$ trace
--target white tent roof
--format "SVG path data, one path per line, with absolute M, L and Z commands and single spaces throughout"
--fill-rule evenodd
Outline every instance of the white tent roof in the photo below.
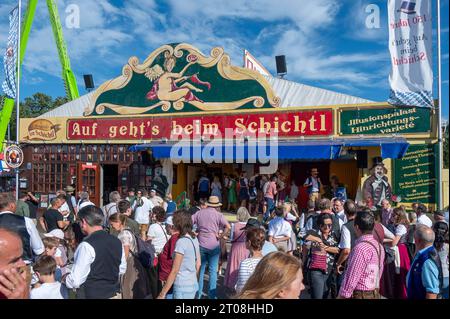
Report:
M 375 102 L 368 100 L 328 90 L 310 86 L 295 82 L 268 76 L 265 76 L 266 80 L 269 82 L 276 94 L 281 100 L 281 107 L 296 107 L 309 106 L 309 107 L 325 105 L 354 104 L 371 103 Z
M 299 107 L 306 106 L 310 107 L 324 105 L 336 105 L 372 103 L 373 101 L 331 91 L 294 82 L 269 76 L 265 76 L 272 87 L 276 94 L 281 100 L 281 107 Z M 45 118 L 56 117 L 82 117 L 85 109 L 90 103 L 91 98 L 94 92 L 92 92 L 63 105 L 40 116 Z
M 40 118 L 45 117 L 43 118 L 60 117 L 70 117 L 68 118 L 77 117 L 82 117 L 85 109 L 90 103 L 91 98 L 94 93 L 95 92 L 91 92 L 78 98 L 74 100 L 64 104 L 54 109 L 39 116 Z

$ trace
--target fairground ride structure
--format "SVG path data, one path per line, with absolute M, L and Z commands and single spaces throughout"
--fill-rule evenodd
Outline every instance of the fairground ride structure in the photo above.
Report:
M 75 77 L 71 69 L 70 61 L 63 35 L 62 27 L 57 7 L 56 0 L 46 0 L 47 5 L 54 37 L 57 47 L 59 57 L 62 68 L 62 78 L 64 82 L 66 94 L 69 100 L 73 100 L 79 97 L 79 93 Z M 26 48 L 34 17 L 38 0 L 29 0 L 21 30 L 20 47 L 20 60 L 18 64 L 18 69 L 22 64 L 25 54 Z M 12 99 L 5 97 L 0 115 L 0 152 L 2 151 L 5 143 L 5 137 L 14 106 L 14 99 Z

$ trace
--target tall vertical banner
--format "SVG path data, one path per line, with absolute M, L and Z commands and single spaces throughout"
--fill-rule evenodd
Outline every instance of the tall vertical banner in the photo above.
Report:
M 414 1 L 396 0 L 388 0 L 389 44 L 392 65 L 392 69 L 389 78 L 391 89 L 390 96 L 388 102 L 393 105 L 400 106 L 433 107 L 432 89 L 433 83 L 432 58 L 432 31 L 431 0 L 418 0 Z
M 18 42 L 19 12 L 19 8 L 18 6 L 10 12 L 9 19 L 10 27 L 7 46 L 6 51 L 4 57 L 4 62 L 5 80 L 3 83 L 2 88 L 5 94 L 8 98 L 15 99 L 17 92 L 16 82 L 17 74 L 17 63 L 18 49 Z

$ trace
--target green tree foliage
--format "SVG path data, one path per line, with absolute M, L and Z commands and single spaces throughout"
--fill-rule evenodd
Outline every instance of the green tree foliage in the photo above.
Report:
M 34 118 L 39 116 L 69 101 L 67 97 L 58 97 L 54 99 L 50 96 L 39 92 L 34 94 L 30 97 L 26 97 L 20 104 L 20 118 Z M 16 138 L 16 109 L 15 107 L 11 115 L 10 124 L 10 130 L 11 134 L 10 139 L 14 141 Z M 3 101 L 3 96 L 0 100 Z M 8 137 L 6 135 L 6 140 Z

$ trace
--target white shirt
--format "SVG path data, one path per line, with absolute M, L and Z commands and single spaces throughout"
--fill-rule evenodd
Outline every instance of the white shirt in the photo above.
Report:
M 70 209 L 68 204 L 66 203 L 68 202 L 64 202 L 63 206 L 62 204 L 61 207 L 57 210 L 62 213 L 65 211 L 70 213 Z
M 337 213 L 336 214 L 336 215 L 344 224 L 347 223 L 347 216 L 345 215 L 345 211 L 343 210 Z
M 344 225 L 341 230 L 341 237 L 339 245 L 340 250 L 341 249 L 351 249 L 351 235 L 349 229 Z
M 318 178 L 317 178 L 310 176 L 307 180 L 306 178 L 305 184 L 312 184 L 312 187 L 311 192 L 319 192 L 319 185 Z
M 133 206 L 134 209 L 135 207 L 135 221 L 139 223 L 140 224 L 149 224 L 150 220 L 150 219 L 149 215 L 154 206 L 153 202 L 151 201 L 146 197 L 141 197 L 143 204 L 142 206 L 137 206 L 137 204 L 138 200 L 136 200 Z
M 168 235 L 166 231 L 165 226 L 158 223 L 155 223 L 151 225 L 150 226 L 147 234 L 151 242 L 155 249 L 156 254 L 160 254 L 161 253 L 163 249 L 165 244 L 166 244 L 170 237 L 170 235 Z
M 109 217 L 114 214 L 117 213 L 118 213 L 117 204 L 118 203 L 112 202 L 102 207 L 102 210 L 104 218 L 103 222 L 103 226 L 106 227 L 109 225 Z
M 90 265 L 94 262 L 95 258 L 95 251 L 93 247 L 87 242 L 83 241 L 77 248 L 74 255 L 74 262 L 71 271 L 66 278 L 66 286 L 71 289 L 76 289 L 80 287 L 86 280 L 90 272 Z M 122 245 L 122 252 L 121 263 L 119 267 L 119 274 L 121 275 L 126 272 L 126 260 L 124 250 Z
M 242 290 L 246 283 L 253 273 L 256 267 L 262 258 L 255 258 L 252 257 L 245 259 L 241 262 L 239 267 L 238 274 L 237 282 L 235 288 L 238 293 Z
M 292 228 L 290 224 L 282 217 L 277 217 L 270 221 L 268 229 L 268 235 L 274 237 L 272 238 L 277 238 L 286 237 L 284 236 L 290 237 L 292 232 Z
M 63 284 L 62 286 L 60 282 L 56 282 L 52 283 L 43 283 L 40 287 L 32 289 L 30 293 L 30 299 L 68 299 L 68 292 L 65 286 Z
M 26 217 L 24 217 L 27 231 L 30 237 L 30 245 L 32 250 L 35 255 L 41 255 L 45 250 L 45 248 L 41 238 L 35 224 L 34 223 L 30 218 Z M 3 211 L 5 212 L 0 212 L 0 215 L 8 213 L 13 214 L 15 214 L 9 211 Z M 29 264 L 30 262 L 29 261 L 25 261 L 25 263 Z
M 162 206 L 164 201 L 160 196 L 156 195 L 152 197 L 150 197 L 150 200 L 153 204 L 153 206 Z
M 305 227 L 305 223 L 306 213 L 303 213 L 300 217 L 299 222 L 299 226 L 300 230 L 304 230 Z
M 396 226 L 395 231 L 395 236 L 399 236 L 400 237 L 406 234 L 407 234 L 407 229 L 405 225 L 401 224 L 400 224 Z
M 80 204 L 80 201 L 79 204 L 77 206 L 78 211 L 87 206 L 91 205 L 95 206 L 95 204 L 88 200 L 89 201 L 84 201 L 84 202 Z
M 431 228 L 432 226 L 432 222 L 431 220 L 427 215 L 423 214 L 417 219 L 417 225 L 425 225 Z
M 117 207 L 117 203 L 113 202 L 108 204 L 102 208 L 104 215 L 106 219 L 109 219 L 110 216 L 118 212 Z
M 395 237 L 395 235 L 387 228 L 383 225 L 382 224 L 384 231 L 384 235 L 385 239 L 389 239 L 393 240 Z
M 288 221 L 290 221 L 295 222 L 297 219 L 297 217 L 291 213 L 288 213 L 285 219 Z

